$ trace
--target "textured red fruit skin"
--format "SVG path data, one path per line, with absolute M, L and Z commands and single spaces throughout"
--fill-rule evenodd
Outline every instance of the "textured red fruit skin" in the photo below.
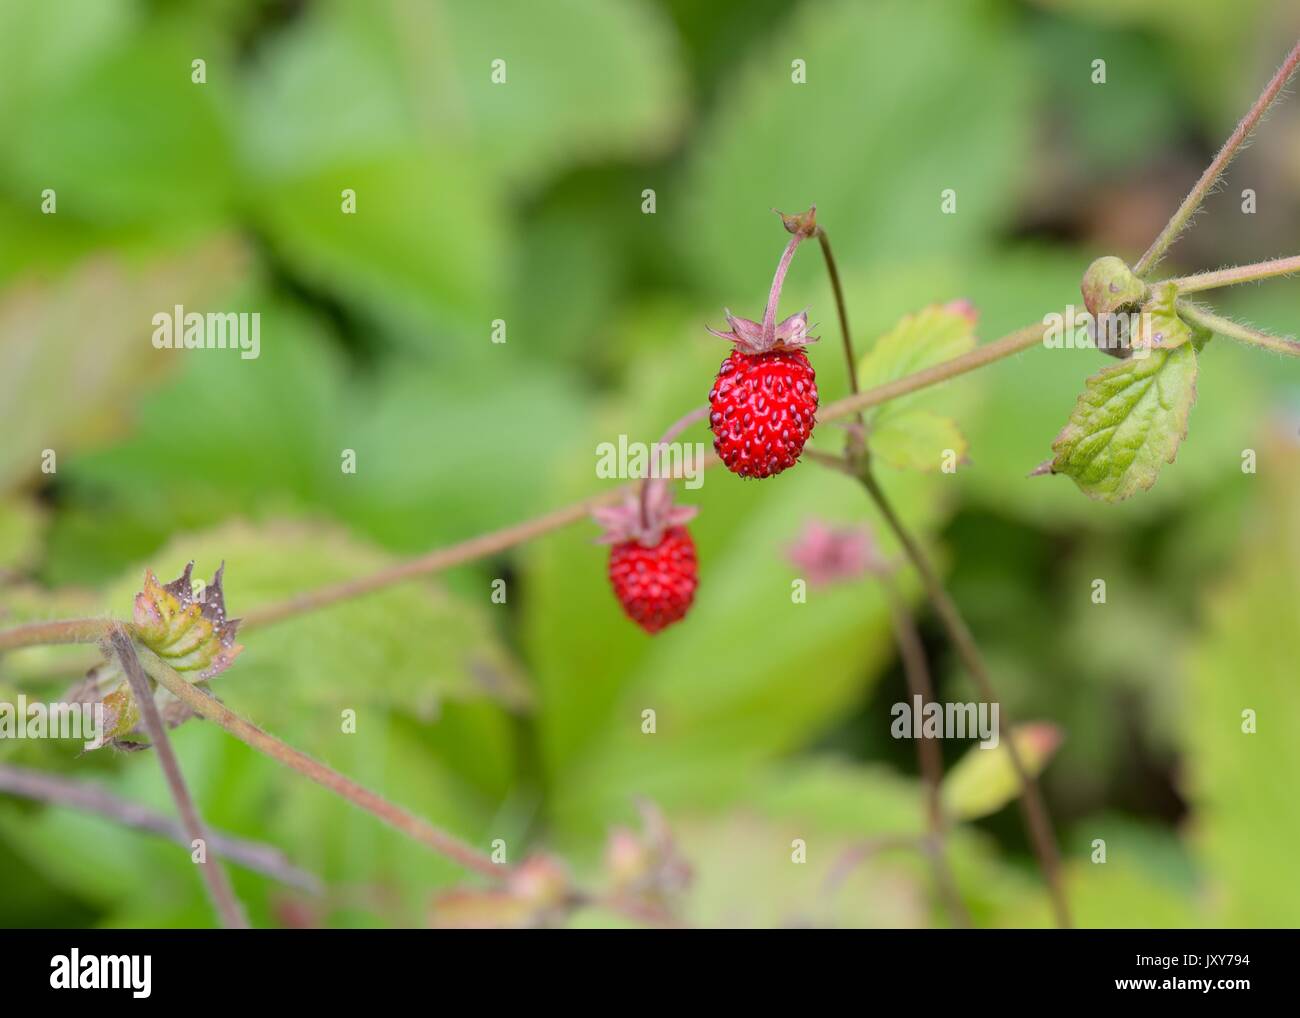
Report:
M 709 399 L 711 407 L 710 422 L 715 437 L 714 446 L 726 467 L 738 476 L 762 478 L 772 476 L 794 465 L 813 429 L 818 402 L 815 373 L 803 350 L 776 350 L 750 355 L 736 348 L 722 364 Z
M 609 562 L 609 577 L 615 593 L 626 614 L 647 632 L 653 634 L 684 617 L 692 602 L 698 582 L 698 565 L 693 540 L 685 527 L 675 526 L 667 529 L 658 545 L 649 549 L 634 539 L 612 546 Z

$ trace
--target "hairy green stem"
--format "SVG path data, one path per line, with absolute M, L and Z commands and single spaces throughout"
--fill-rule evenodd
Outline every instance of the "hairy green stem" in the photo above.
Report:
M 1133 268 L 1135 274 L 1143 278 L 1162 258 L 1178 237 L 1267 110 L 1278 97 L 1300 63 L 1300 41 L 1298 41 L 1255 102 L 1242 119 L 1171 218 Z
M 955 879 L 948 864 L 946 848 L 947 820 L 942 802 L 943 763 L 941 750 L 935 740 L 920 737 L 917 741 L 918 764 L 926 790 L 929 835 L 927 853 L 931 860 L 937 884 L 955 925 L 969 928 L 972 924 L 971 917 L 962 900 Z M 887 575 L 882 575 L 881 580 L 890 608 L 891 621 L 910 694 L 925 703 L 934 701 L 935 697 L 924 646 L 905 600 Z
M 463 842 L 267 733 L 189 682 L 147 648 L 140 648 L 140 656 L 144 669 L 151 678 L 178 698 L 197 714 L 218 725 L 241 741 L 314 781 L 448 859 L 497 881 L 505 879 L 511 872 L 510 866 L 497 863 Z
M 75 619 L 68 620 L 27 623 L 5 630 L 0 630 L 0 652 L 29 646 L 71 644 L 97 644 L 107 636 L 114 624 L 111 619 Z
M 860 475 L 863 485 L 919 575 L 943 627 L 967 670 L 975 681 L 982 697 L 989 702 L 998 702 L 988 671 L 973 635 L 919 543 L 899 517 L 887 496 L 869 469 L 864 469 Z M 1069 910 L 1060 871 L 1059 856 L 1049 815 L 1036 781 L 1025 766 L 1014 738 L 1006 738 L 1008 754 L 1021 786 L 1020 802 L 1032 845 L 1046 880 L 1058 926 L 1071 926 Z M 1012 731 L 1014 726 L 1003 709 L 1001 727 Z
M 97 785 L 10 764 L 0 763 L 0 793 L 97 815 L 128 828 L 159 836 L 189 847 L 190 840 L 182 826 L 173 819 L 137 802 L 121 798 Z M 209 830 L 208 846 L 213 852 L 236 864 L 313 895 L 323 894 L 322 882 L 315 876 L 291 864 L 280 850 L 270 845 L 250 841 Z
M 591 497 L 536 518 L 472 538 L 384 568 L 372 573 L 298 594 L 284 600 L 257 607 L 243 614 L 242 631 L 265 626 L 398 584 L 481 559 L 587 519 L 593 508 L 613 504 L 624 498 L 628 489 L 622 487 Z M 824 406 L 817 415 L 818 424 L 850 416 L 860 411 L 941 383 L 1029 349 L 1040 343 L 1048 325 L 1041 322 L 1027 325 L 999 339 L 941 363 Z M 97 643 L 109 626 L 108 620 L 84 619 L 61 622 L 28 624 L 0 631 L 0 652 L 26 646 L 60 643 Z M 716 455 L 706 455 L 705 468 L 717 464 Z M 707 408 L 698 408 L 693 413 L 707 412 Z
M 856 359 L 852 343 L 845 298 L 837 263 L 826 231 L 818 225 L 815 233 L 819 241 L 834 297 L 840 327 L 843 349 L 846 360 L 848 386 L 850 393 L 856 395 L 859 391 Z M 858 423 L 863 424 L 862 410 L 858 409 L 855 414 Z
M 116 654 L 125 673 L 144 726 L 156 753 L 180 817 L 182 827 L 192 847 L 201 844 L 203 857 L 198 864 L 222 923 L 227 928 L 248 929 L 248 919 L 236 897 L 228 876 L 215 851 L 210 856 L 207 851 L 209 838 L 184 778 L 150 685 L 136 651 L 132 636 L 123 625 L 114 625 L 105 640 L 106 648 Z
M 1173 284 L 1181 295 L 1262 280 L 1300 272 L 1300 256 L 1291 256 L 1252 264 L 1229 267 L 1166 280 L 1151 284 L 1153 291 Z
M 1259 347 L 1290 356 L 1300 356 L 1300 344 L 1293 339 L 1279 336 L 1239 323 L 1190 302 L 1179 302 L 1178 307 L 1179 314 L 1190 323 L 1210 330 L 1216 334 L 1250 345 Z

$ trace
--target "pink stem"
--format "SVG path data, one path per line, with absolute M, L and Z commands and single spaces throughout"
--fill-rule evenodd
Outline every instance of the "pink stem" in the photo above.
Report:
M 778 265 L 770 291 L 762 326 L 762 341 L 765 349 L 770 349 L 775 343 L 776 312 L 779 298 L 785 277 L 791 264 L 795 249 L 804 237 L 802 231 L 793 234 L 785 249 Z
M 689 412 L 670 426 L 651 449 L 653 457 L 655 447 L 667 445 L 692 424 L 707 417 L 711 409 L 709 405 L 705 405 Z M 668 479 L 652 477 L 654 471 L 648 471 L 647 477 L 643 481 L 640 492 L 640 509 L 642 526 L 649 529 L 648 508 L 651 485 L 657 480 L 663 484 Z

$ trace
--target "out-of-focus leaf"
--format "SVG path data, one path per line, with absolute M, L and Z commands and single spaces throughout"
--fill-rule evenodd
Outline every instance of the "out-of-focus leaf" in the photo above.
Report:
M 987 748 L 977 745 L 971 748 L 946 775 L 942 790 L 945 807 L 956 819 L 973 820 L 998 811 L 1017 796 L 1020 786 L 1006 739 L 1013 738 L 1023 764 L 1030 776 L 1035 778 L 1044 768 L 1061 741 L 1061 733 L 1055 726 L 1045 723 L 1020 724 L 1013 732 L 1004 732 L 996 746 Z
M 1174 887 L 1155 879 L 1146 871 L 1122 859 L 1111 859 L 1105 863 L 1075 862 L 1064 867 L 1063 878 L 1070 904 L 1072 919 L 1077 927 L 1096 929 L 1134 928 L 1156 929 L 1202 927 L 1206 921 L 1192 903 Z M 996 915 L 994 925 L 1005 928 L 1048 928 L 1054 925 L 1053 913 L 1040 884 L 1038 888 L 1010 904 Z
M 65 4 L 0 4 L 0 134 L 11 140 L 21 133 L 25 123 L 50 92 L 60 90 L 68 80 L 79 74 L 87 63 L 97 60 L 100 54 L 118 44 L 131 22 L 131 6 L 127 0 L 107 0 L 80 8 Z M 6 145 L 6 152 L 0 154 L 0 164 L 10 152 Z M 0 186 L 8 185 L 10 181 L 0 181 Z M 44 186 L 57 186 L 51 181 Z
M 520 707 L 528 695 L 509 656 L 498 646 L 486 614 L 487 592 L 480 610 L 426 582 L 382 591 L 238 635 L 246 648 L 234 666 L 216 681 L 213 691 L 237 704 L 246 700 L 258 704 L 257 714 L 276 716 L 293 702 L 298 709 L 382 705 L 433 721 L 444 698 L 471 699 L 486 696 Z M 254 528 L 236 523 L 202 534 L 180 536 L 150 559 L 166 575 L 194 559 L 203 570 L 225 563 L 224 581 L 228 615 L 236 619 L 253 607 L 319 586 L 377 571 L 389 558 L 335 529 L 316 525 L 271 522 Z M 106 608 L 128 604 L 139 579 L 135 569 L 107 595 Z
M 781 246 L 766 208 L 805 208 L 814 201 L 843 266 L 881 266 L 921 255 L 970 251 L 1009 212 L 1027 159 L 1029 83 L 1017 37 L 980 5 L 956 5 L 928 0 L 890 0 L 869 4 L 842 1 L 798 6 L 788 21 L 729 72 L 716 116 L 706 125 L 692 163 L 690 197 L 681 218 L 689 252 L 702 275 L 721 284 L 725 303 L 749 317 L 743 299 L 759 302 Z M 792 271 L 793 278 L 820 278 L 821 268 L 812 258 Z M 956 214 L 944 214 L 941 207 L 946 189 L 955 192 Z M 795 59 L 804 62 L 806 84 L 792 82 Z
M 1067 423 L 1053 444 L 1052 472 L 1066 474 L 1090 497 L 1109 502 L 1121 501 L 1154 485 L 1163 463 L 1172 463 L 1187 432 L 1190 411 L 1196 399 L 1197 358 L 1193 345 L 1185 343 L 1172 350 L 1152 349 L 1144 356 L 1137 355 L 1107 368 L 1090 378 Z
M 890 415 L 871 430 L 869 444 L 872 453 L 894 468 L 934 472 L 942 468 L 948 456 L 952 457 L 954 465 L 965 461 L 968 445 L 954 420 L 923 410 L 911 409 Z
M 38 552 L 38 547 L 44 526 L 44 517 L 35 504 L 28 500 L 12 498 L 0 498 L 0 585 L 8 578 L 25 572 L 32 564 Z
M 82 531 L 95 523 L 65 514 L 56 524 L 54 538 L 59 549 L 66 534 L 70 556 L 87 543 L 108 542 L 133 527 L 152 528 L 155 544 L 176 528 L 202 529 L 235 514 L 260 517 L 311 508 L 330 513 L 393 548 L 416 551 L 517 521 L 548 508 L 545 487 L 556 460 L 574 446 L 585 412 L 583 395 L 557 372 L 519 354 L 511 343 L 491 347 L 495 368 L 435 369 L 397 357 L 378 373 L 348 385 L 345 364 L 316 323 L 280 302 L 253 300 L 262 311 L 262 355 L 251 361 L 221 350 L 175 353 L 184 370 L 175 383 L 144 400 L 135 434 L 111 448 L 76 458 L 67 469 L 71 506 L 92 502 L 100 533 Z M 163 519 L 149 509 L 165 493 L 171 514 Z M 355 473 L 343 472 L 347 450 L 355 455 Z M 175 421 L 202 422 L 202 426 L 175 427 Z
M 905 314 L 896 326 L 878 338 L 869 351 L 860 358 L 858 374 L 860 388 L 872 388 L 915 373 L 967 353 L 975 346 L 975 313 L 959 305 L 947 306 L 933 305 L 918 312 Z M 874 414 L 885 415 L 907 405 L 909 397 L 902 397 L 869 410 Z
M 95 259 L 59 283 L 25 283 L 11 288 L 0 301 L 0 402 L 0 490 L 47 471 L 44 450 L 53 450 L 56 473 L 76 449 L 100 441 L 122 429 L 132 398 L 175 363 L 176 352 L 152 347 L 152 317 L 178 303 L 198 305 L 226 290 L 245 262 L 242 248 L 224 240 L 139 271 L 129 271 L 112 259 Z
M 131 35 L 124 44 L 101 53 L 74 33 L 62 32 L 63 45 L 93 58 L 79 63 L 71 51 L 66 55 L 77 74 L 60 73 L 57 83 L 28 96 L 7 135 L 0 166 L 7 166 L 16 186 L 34 199 L 47 187 L 59 193 L 58 215 L 107 224 L 143 224 L 161 232 L 193 231 L 195 227 L 223 221 L 238 178 L 226 117 L 229 71 L 221 43 L 189 37 L 172 23 L 168 28 L 154 28 Z M 202 54 L 209 63 L 207 83 L 191 83 L 191 62 Z
M 362 154 L 286 179 L 269 182 L 258 192 L 260 219 L 277 254 L 287 260 L 312 287 L 337 294 L 366 311 L 369 319 L 385 323 L 398 338 L 428 346 L 442 359 L 462 359 L 490 351 L 494 300 L 499 298 L 504 251 L 503 228 L 497 206 L 490 201 L 485 178 L 473 166 L 432 150 L 389 153 L 385 158 L 366 160 Z M 342 212 L 344 189 L 355 192 L 355 215 Z
M 248 145 L 251 159 L 274 173 L 346 162 L 359 151 L 383 151 L 417 138 L 458 149 L 458 155 L 500 177 L 531 182 L 571 162 L 660 149 L 669 140 L 681 112 L 681 85 L 671 41 L 655 8 L 638 0 L 560 0 L 542 6 L 523 0 L 487 4 L 382 0 L 362 8 L 336 0 L 316 7 L 270 48 L 260 80 L 249 93 Z M 493 83 L 494 61 L 504 61 L 504 83 Z
M 504 317 L 503 280 L 507 249 L 500 200 L 504 182 L 531 182 L 577 160 L 663 148 L 678 117 L 678 83 L 668 41 L 654 12 L 640 3 L 570 0 L 541 6 L 522 0 L 493 4 L 437 3 L 385 0 L 363 8 L 340 2 L 319 4 L 270 47 L 246 95 L 246 152 L 258 182 L 257 209 L 276 249 L 316 285 L 334 289 L 403 336 L 443 331 L 434 348 L 442 358 L 486 352 L 493 320 Z M 355 192 L 355 215 L 342 212 L 343 189 Z M 504 61 L 505 83 L 493 84 L 494 61 Z
M 1206 627 L 1191 656 L 1189 699 L 1182 713 L 1187 778 L 1186 789 L 1193 807 L 1193 844 L 1209 875 L 1216 918 L 1226 925 L 1293 926 L 1300 917 L 1300 887 L 1292 877 L 1300 826 L 1292 777 L 1300 773 L 1300 745 L 1293 728 L 1300 715 L 1300 684 L 1296 680 L 1294 633 L 1300 630 L 1300 458 L 1292 427 L 1290 435 L 1275 434 L 1260 444 L 1260 472 L 1250 482 L 1262 499 L 1230 581 L 1212 593 Z

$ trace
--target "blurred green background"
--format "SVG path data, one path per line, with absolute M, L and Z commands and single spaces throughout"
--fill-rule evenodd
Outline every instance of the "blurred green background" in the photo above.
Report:
M 187 0 L 0 1 L 0 622 L 128 611 L 146 565 L 168 579 L 190 558 L 205 577 L 224 559 L 230 614 L 552 509 L 598 491 L 594 447 L 623 433 L 646 442 L 705 397 L 725 348 L 703 331 L 727 307 L 756 318 L 786 235 L 768 209 L 817 207 L 842 262 L 860 349 L 911 310 L 962 297 L 975 302 L 986 342 L 1078 299 L 1078 278 L 1094 256 L 1142 252 L 1300 32 L 1300 11 L 1284 0 L 693 1 L 689 0 Z M 907 697 L 880 590 L 869 580 L 819 590 L 792 606 L 786 549 L 810 516 L 877 527 L 860 489 L 808 463 L 768 483 L 714 473 L 693 493 L 703 583 L 689 619 L 651 640 L 620 616 L 586 523 L 453 572 L 258 631 L 212 692 L 280 736 L 483 848 L 503 838 L 514 861 L 537 847 L 558 853 L 594 887 L 610 827 L 634 822 L 636 795 L 659 803 L 696 873 L 681 910 L 691 924 L 927 926 L 948 922 L 923 861 L 903 852 L 873 855 L 831 894 L 826 882 L 837 857 L 863 839 L 923 829 L 913 744 L 889 738 L 889 705 Z M 886 484 L 929 539 L 983 648 L 1009 714 L 1058 725 L 1065 741 L 1043 775 L 1081 925 L 1296 925 L 1300 711 L 1294 640 L 1300 629 L 1300 377 L 1293 365 L 1216 338 L 1205 351 L 1188 440 L 1153 490 L 1117 507 L 1091 503 L 1066 478 L 1031 478 L 1101 354 L 1032 350 L 925 396 L 962 424 L 972 460 L 954 475 L 887 474 Z M 329 888 L 307 896 L 235 866 L 233 880 L 257 925 L 423 925 L 437 891 L 466 880 L 456 869 L 201 721 L 173 736 L 201 808 L 214 828 L 276 845 Z M 213 917 L 187 852 L 72 811 L 0 796 L 0 925 L 206 926 Z M 1294 253 L 1300 224 L 1300 103 L 1276 109 L 1165 266 L 1170 274 Z M 952 853 L 962 895 L 981 926 L 1047 923 L 1046 901 L 1014 804 L 955 831 Z M 80 755 L 71 742 L 0 742 L 0 761 L 77 776 L 171 812 L 153 753 Z M 172 308 L 261 312 L 261 356 L 154 350 L 151 317 Z M 826 340 L 812 352 L 824 401 L 846 391 L 829 289 L 814 251 L 796 258 L 782 307 L 809 307 Z M 85 666 L 86 649 L 36 649 L 0 659 L 0 699 L 58 695 Z M 1295 283 L 1281 280 L 1226 295 L 1221 308 L 1291 335 L 1300 324 Z M 919 598 L 917 613 L 944 700 L 978 699 Z M 585 926 L 628 922 L 592 909 L 573 918 Z M 942 189 L 957 190 L 958 214 L 939 214 Z M 340 214 L 341 189 L 356 190 L 357 214 Z M 345 708 L 359 712 L 356 735 L 338 731 Z M 642 709 L 657 710 L 658 733 L 641 734 Z M 1241 734 L 1241 710 L 1257 711 L 1258 733 Z M 490 602 L 493 579 L 507 579 L 508 603 Z M 1242 189 L 1257 192 L 1258 214 L 1241 214 Z M 791 864 L 793 838 L 808 843 L 808 863 Z M 1092 604 L 1092 579 L 1107 580 L 1107 604 Z M 1244 448 L 1258 451 L 1258 473 L 1241 472 Z

